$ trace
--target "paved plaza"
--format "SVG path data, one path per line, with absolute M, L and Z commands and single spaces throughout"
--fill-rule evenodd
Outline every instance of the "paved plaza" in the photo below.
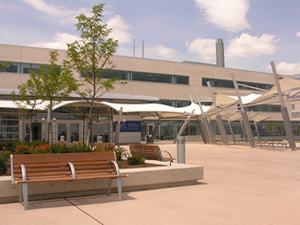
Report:
M 300 148 L 296 151 L 273 149 L 250 148 L 249 146 L 237 145 L 226 146 L 222 145 L 207 145 L 196 143 L 186 143 L 186 164 L 204 165 L 204 178 L 195 185 L 157 189 L 132 192 L 124 192 L 122 201 L 117 201 L 117 194 L 93 196 L 42 201 L 30 201 L 29 210 L 24 211 L 22 206 L 17 203 L 0 204 L 1 224 L 32 224 L 58 224 L 62 225 L 91 224 L 120 225 L 171 224 L 196 224 L 234 224 L 241 225 L 245 224 L 282 225 L 300 225 Z M 169 151 L 176 157 L 177 146 L 170 143 L 162 143 L 161 148 Z

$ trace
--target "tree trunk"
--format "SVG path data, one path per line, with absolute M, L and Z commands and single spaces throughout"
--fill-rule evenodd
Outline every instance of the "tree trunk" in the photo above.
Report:
M 91 128 L 92 124 L 92 112 L 93 106 L 91 106 L 89 111 L 89 115 L 88 119 L 90 120 L 90 124 L 88 123 L 87 131 L 87 135 L 86 137 L 87 141 L 86 142 L 88 146 L 90 142 L 90 138 L 93 138 L 89 136 L 91 136 L 91 132 L 92 126 Z

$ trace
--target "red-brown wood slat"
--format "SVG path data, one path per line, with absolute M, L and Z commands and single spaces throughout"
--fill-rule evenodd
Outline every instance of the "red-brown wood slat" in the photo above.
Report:
M 50 163 L 59 163 L 70 162 L 91 161 L 103 161 L 114 160 L 114 152 L 91 152 L 87 153 L 71 153 L 43 154 L 39 154 L 17 155 L 13 155 L 13 160 L 14 164 L 29 164 Z

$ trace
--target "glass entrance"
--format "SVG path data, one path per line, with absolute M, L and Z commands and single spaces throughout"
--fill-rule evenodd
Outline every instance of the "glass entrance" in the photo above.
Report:
M 63 122 L 65 123 L 58 122 L 57 125 L 57 141 L 65 141 L 68 143 L 72 143 L 75 141 L 79 141 L 80 139 L 79 130 L 80 132 L 80 126 L 78 122 L 73 122 L 69 121 L 71 122 Z
M 107 121 L 103 122 L 102 122 L 95 124 L 93 124 L 93 132 L 92 130 L 93 136 L 93 143 L 99 142 L 108 143 L 109 141 L 109 122 Z
M 146 135 L 152 136 L 153 132 L 155 128 L 155 124 L 149 124 L 147 125 L 147 129 L 146 133 L 147 131 Z M 156 139 L 160 139 L 160 124 L 158 127 L 158 131 L 156 133 L 155 139 L 156 137 Z
M 32 124 L 32 141 L 37 140 L 41 141 L 44 140 L 45 140 L 45 131 L 46 127 L 44 123 L 39 122 L 35 122 L 33 123 Z M 24 126 L 23 135 L 24 141 L 29 142 L 30 142 L 30 122 L 26 122 L 28 121 L 24 122 Z

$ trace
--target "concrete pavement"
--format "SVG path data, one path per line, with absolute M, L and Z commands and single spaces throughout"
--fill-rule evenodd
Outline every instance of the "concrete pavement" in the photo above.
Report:
M 28 211 L 24 211 L 22 206 L 17 203 L 1 204 L 0 209 L 1 224 L 98 224 L 113 225 L 120 224 L 124 225 L 131 224 L 234 224 L 274 224 L 283 225 L 300 224 L 300 151 L 262 149 L 258 148 L 254 149 L 247 146 L 206 145 L 195 143 L 186 143 L 186 158 L 187 164 L 204 165 L 204 178 L 195 185 L 130 192 L 124 192 L 122 201 L 117 201 L 116 193 L 109 196 L 104 195 L 30 202 Z M 162 144 L 161 148 L 169 151 L 176 156 L 176 145 L 170 144 Z

